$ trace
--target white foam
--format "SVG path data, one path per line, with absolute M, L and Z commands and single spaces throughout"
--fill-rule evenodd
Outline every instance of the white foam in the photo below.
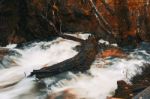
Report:
M 110 65 L 104 68 L 98 68 L 95 66 L 94 66 L 88 71 L 90 72 L 92 76 L 90 76 L 86 74 L 79 74 L 76 78 L 76 76 L 71 78 L 73 79 L 69 81 L 64 80 L 64 83 L 63 80 L 57 82 L 56 86 L 53 86 L 52 91 L 52 92 L 56 92 L 56 93 L 60 91 L 66 90 L 67 88 L 76 90 L 76 95 L 82 97 L 82 98 L 93 99 L 106 99 L 107 96 L 111 96 L 114 94 L 115 90 L 117 87 L 117 81 L 120 80 L 124 80 L 129 83 L 129 80 L 136 74 L 141 72 L 142 71 L 138 68 L 143 65 L 141 64 L 146 61 L 142 60 L 134 59 L 129 60 L 121 59 L 116 59 L 118 60 L 111 63 L 114 65 Z M 61 86 L 58 85 L 61 84 Z M 59 83 L 60 82 L 62 83 Z
M 9 44 L 5 47 L 11 49 L 12 49 L 16 47 L 18 45 L 16 44 Z
M 109 42 L 102 39 L 100 39 L 99 42 L 100 44 L 104 44 L 109 45 L 110 43 Z
M 32 70 L 33 72 L 33 69 L 39 69 L 45 66 L 49 66 L 50 65 L 55 64 L 62 61 L 72 57 L 78 53 L 72 48 L 75 47 L 77 45 L 79 45 L 79 43 L 73 41 L 67 40 L 61 39 L 63 38 L 59 38 L 51 42 L 45 42 L 35 43 L 30 46 L 31 47 L 26 47 L 26 48 L 22 50 L 20 49 L 12 49 L 18 51 L 22 56 L 17 58 L 16 56 L 15 60 L 16 58 L 15 62 L 17 66 L 12 66 L 14 67 L 9 66 L 10 68 L 0 70 L 0 75 L 1 73 L 0 80 L 0 86 L 1 88 L 11 84 L 19 82 L 23 84 L 21 84 L 23 89 L 22 88 L 20 92 L 20 86 L 18 87 L 14 86 L 13 89 L 4 91 L 5 92 L 0 92 L 0 95 L 1 99 L 16 99 L 16 96 L 23 93 L 26 93 L 30 87 L 32 88 L 33 86 L 30 86 L 32 82 L 30 79 L 28 82 L 28 84 L 24 84 L 26 82 L 23 82 L 27 80 L 23 80 L 21 79 L 25 78 L 25 76 L 29 75 Z M 21 80 L 23 81 L 20 82 L 19 81 Z M 43 48 L 44 46 L 44 50 Z M 26 88 L 27 86 L 27 90 Z
M 107 95 L 108 96 L 112 96 L 114 92 L 117 87 L 117 81 L 120 80 L 124 80 L 128 82 L 129 82 L 130 78 L 136 74 L 140 72 L 141 72 L 139 68 L 141 67 L 143 63 L 148 62 L 149 58 L 150 60 L 150 56 L 145 50 L 141 50 L 137 49 L 135 51 L 129 54 L 130 59 L 120 59 L 116 58 L 112 59 L 108 59 L 102 60 L 103 59 L 98 59 L 93 63 L 92 67 L 89 71 L 90 74 L 86 73 L 79 73 L 75 74 L 70 72 L 64 73 L 59 76 L 48 78 L 44 80 L 47 85 L 49 90 L 45 89 L 49 94 L 63 91 L 67 89 L 71 89 L 75 90 L 78 97 L 90 99 L 105 99 Z M 36 90 L 35 89 L 35 85 L 36 86 L 34 81 L 33 78 L 25 78 L 25 76 L 30 74 L 30 72 L 34 69 L 39 69 L 45 66 L 50 66 L 54 64 L 58 63 L 66 59 L 68 59 L 76 55 L 77 54 L 76 50 L 71 49 L 80 43 L 68 40 L 61 39 L 63 38 L 59 38 L 55 40 L 50 42 L 44 42 L 34 43 L 27 47 L 23 49 L 13 49 L 20 53 L 22 56 L 20 57 L 14 56 L 15 58 L 16 66 L 11 67 L 6 69 L 1 69 L 0 72 L 0 98 L 3 99 L 20 99 L 21 95 L 25 97 L 21 99 L 27 99 L 25 98 L 34 99 L 38 99 L 40 91 Z M 14 83 L 18 83 L 14 85 L 6 88 L 1 88 L 3 87 Z M 100 41 L 100 43 L 109 43 L 105 41 L 104 41 Z M 99 68 L 102 67 L 97 65 L 99 65 L 104 65 L 103 68 Z M 106 65 L 105 62 L 111 63 Z M 83 38 L 87 38 L 87 36 L 83 36 Z
M 88 39 L 88 37 L 92 34 L 88 33 L 85 33 L 83 34 L 79 32 L 80 33 L 72 34 L 68 34 L 66 35 L 70 35 L 84 40 Z

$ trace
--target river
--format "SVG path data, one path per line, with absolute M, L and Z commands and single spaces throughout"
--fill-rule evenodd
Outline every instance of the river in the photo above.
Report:
M 67 97 L 72 97 L 71 99 L 106 99 L 107 96 L 112 96 L 117 88 L 117 80 L 124 80 L 128 83 L 131 83 L 130 80 L 132 77 L 138 73 L 141 73 L 141 68 L 143 63 L 149 63 L 150 57 L 150 44 L 144 42 L 140 44 L 138 48 L 130 50 L 125 48 L 124 50 L 128 53 L 128 58 L 112 58 L 110 57 L 105 59 L 97 58 L 93 63 L 90 70 L 85 73 L 76 73 L 68 72 L 48 78 L 43 79 L 39 81 L 34 77 L 26 77 L 35 69 L 39 69 L 43 67 L 50 66 L 57 63 L 70 58 L 74 56 L 78 53 L 75 49 L 76 46 L 81 44 L 70 40 L 66 40 L 61 38 L 57 38 L 56 40 L 51 41 L 47 41 L 36 42 L 29 44 L 25 46 L 20 49 L 16 48 L 16 44 L 10 44 L 3 48 L 10 48 L 10 53 L 4 57 L 1 61 L 0 68 L 0 99 L 70 99 Z M 78 35 L 82 38 L 87 38 L 88 34 Z

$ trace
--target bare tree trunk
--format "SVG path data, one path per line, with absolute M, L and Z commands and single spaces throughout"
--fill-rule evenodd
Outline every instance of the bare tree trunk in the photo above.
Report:
M 117 23 L 118 33 L 116 39 L 117 37 L 117 41 L 119 45 L 123 45 L 124 40 L 123 39 L 123 35 L 124 37 L 125 33 L 129 31 L 131 27 L 131 22 L 129 21 L 131 21 L 129 16 L 129 12 L 127 0 L 115 0 L 114 3 L 115 13 L 117 17 L 117 21 L 116 19 Z

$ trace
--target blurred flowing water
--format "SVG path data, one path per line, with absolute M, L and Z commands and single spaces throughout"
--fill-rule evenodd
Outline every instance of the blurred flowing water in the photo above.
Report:
M 60 38 L 56 38 L 58 39 L 48 42 L 43 42 L 33 43 L 20 49 L 15 48 L 16 45 L 9 45 L 4 48 L 10 48 L 10 52 L 8 55 L 4 56 L 0 63 L 0 99 L 104 99 L 108 96 L 112 96 L 117 88 L 117 80 L 124 80 L 129 83 L 131 78 L 136 74 L 141 72 L 141 68 L 143 63 L 149 63 L 150 57 L 150 44 L 144 42 L 140 44 L 138 48 L 133 50 L 124 49 L 128 54 L 128 58 L 113 58 L 109 57 L 105 59 L 97 58 L 93 63 L 90 70 L 85 73 L 78 73 L 66 72 L 56 76 L 43 79 L 39 81 L 35 77 L 28 78 L 27 76 L 35 69 L 39 69 L 43 67 L 50 66 L 70 58 L 74 56 L 78 53 L 75 49 L 76 46 L 81 44 L 76 42 Z M 79 34 L 80 38 L 87 38 L 89 34 Z M 70 94 L 71 96 L 66 96 Z M 72 97 L 68 98 L 67 97 Z

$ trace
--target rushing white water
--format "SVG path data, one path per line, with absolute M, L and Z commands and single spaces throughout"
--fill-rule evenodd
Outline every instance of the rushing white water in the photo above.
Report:
M 91 69 L 85 73 L 76 73 L 68 72 L 58 75 L 54 77 L 47 78 L 43 80 L 43 83 L 46 83 L 46 88 L 39 88 L 36 81 L 34 77 L 32 78 L 27 78 L 27 77 L 33 69 L 39 69 L 46 66 L 50 66 L 57 63 L 74 56 L 79 52 L 73 50 L 75 46 L 79 45 L 79 43 L 73 41 L 67 40 L 60 38 L 57 39 L 50 42 L 44 42 L 34 43 L 27 46 L 22 49 L 16 49 L 14 45 L 10 45 L 5 48 L 11 48 L 11 50 L 14 50 L 14 54 L 6 55 L 2 61 L 3 65 L 0 65 L 2 67 L 0 71 L 0 99 L 47 99 L 48 96 L 50 99 L 54 99 L 51 97 L 56 97 L 61 96 L 61 98 L 59 99 L 63 99 L 61 94 L 71 94 L 76 97 L 71 99 L 78 99 L 82 98 L 91 99 L 106 99 L 107 96 L 112 96 L 114 92 L 117 87 L 117 80 L 124 80 L 130 83 L 129 81 L 131 77 L 140 72 L 140 67 L 143 66 L 142 64 L 147 62 L 148 63 L 150 59 L 150 54 L 146 51 L 150 51 L 149 49 L 145 49 L 144 47 L 149 48 L 149 45 L 143 44 L 137 49 L 129 53 L 129 57 L 125 59 L 113 58 L 107 58 L 105 59 L 97 58 L 91 67 Z M 76 35 L 82 38 L 87 38 L 88 34 L 84 35 Z

